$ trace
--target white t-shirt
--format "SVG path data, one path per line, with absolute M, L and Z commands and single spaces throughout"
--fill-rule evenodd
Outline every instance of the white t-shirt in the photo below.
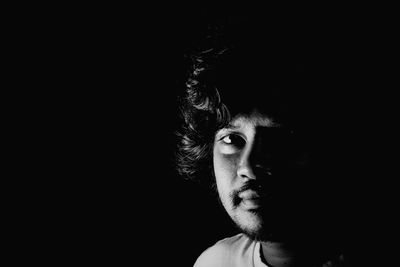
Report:
M 239 234 L 232 237 L 223 239 L 203 252 L 198 258 L 193 267 L 264 267 L 269 267 L 261 261 L 260 250 L 260 242 L 253 241 L 243 234 Z

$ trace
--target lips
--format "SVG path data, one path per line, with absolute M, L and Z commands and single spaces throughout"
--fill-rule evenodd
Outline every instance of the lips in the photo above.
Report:
M 238 195 L 241 201 L 240 202 L 241 206 L 246 209 L 249 210 L 253 210 L 257 209 L 261 207 L 261 196 L 257 191 L 251 190 L 247 190 L 242 192 Z
M 260 198 L 261 198 L 261 196 L 257 191 L 251 190 L 247 190 L 242 192 L 239 194 L 239 197 L 243 200 L 256 200 Z

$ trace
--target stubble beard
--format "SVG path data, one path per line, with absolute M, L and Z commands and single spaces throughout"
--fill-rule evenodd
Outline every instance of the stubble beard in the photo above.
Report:
M 238 230 L 246 235 L 252 240 L 264 242 L 291 242 L 294 236 L 292 232 L 290 219 L 281 214 L 277 213 L 276 207 L 270 207 L 268 210 L 268 204 L 264 203 L 260 209 L 252 210 L 241 210 L 240 201 L 236 199 L 232 198 L 232 212 L 230 216 L 235 225 Z
M 246 211 L 254 214 L 251 215 L 257 217 L 257 224 L 252 224 L 250 223 L 246 224 L 246 222 L 242 222 L 237 218 L 232 218 L 238 230 L 244 234 L 252 240 L 264 242 L 275 242 L 283 240 L 279 233 L 275 232 L 271 225 L 268 224 L 264 215 L 265 214 L 261 214 L 260 215 L 261 211 Z

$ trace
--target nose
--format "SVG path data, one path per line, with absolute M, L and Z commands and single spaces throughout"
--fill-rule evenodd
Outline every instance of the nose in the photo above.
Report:
M 248 159 L 242 159 L 237 170 L 237 173 L 239 177 L 246 179 L 256 179 L 256 175 L 254 171 L 254 167 L 252 166 L 251 165 Z
M 247 179 L 255 179 L 263 177 L 267 177 L 272 175 L 272 169 L 270 165 L 265 161 L 265 157 L 261 161 L 260 153 L 254 145 L 253 145 L 246 150 L 245 150 L 241 156 L 238 166 L 237 171 L 237 175 L 242 178 Z

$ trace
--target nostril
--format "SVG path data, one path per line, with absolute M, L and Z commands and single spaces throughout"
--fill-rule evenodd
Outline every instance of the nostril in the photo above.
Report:
M 249 164 L 245 164 L 241 166 L 240 166 L 238 170 L 238 173 L 239 177 L 245 178 L 248 179 L 255 179 L 256 177 L 254 170 Z
M 268 167 L 263 166 L 259 164 L 257 164 L 256 166 L 255 164 L 255 169 L 256 175 L 267 176 L 272 176 L 273 174 L 272 169 Z

